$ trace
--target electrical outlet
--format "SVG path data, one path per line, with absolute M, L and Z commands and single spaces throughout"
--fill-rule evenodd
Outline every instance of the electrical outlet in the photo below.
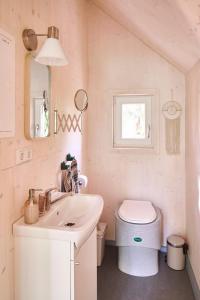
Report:
M 17 149 L 16 152 L 16 164 L 20 164 L 23 163 L 24 159 L 24 154 L 23 149 Z
M 26 155 L 24 156 L 26 156 L 26 160 L 32 160 L 32 149 L 28 148 L 27 147 L 25 153 L 26 151 Z
M 16 152 L 16 164 L 20 164 L 26 162 L 26 161 L 30 161 L 32 158 L 32 149 L 28 148 L 24 148 L 22 149 L 17 149 Z

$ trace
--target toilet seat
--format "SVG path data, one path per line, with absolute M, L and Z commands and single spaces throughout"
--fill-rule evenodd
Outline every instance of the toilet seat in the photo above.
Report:
M 156 211 L 150 201 L 127 200 L 124 200 L 118 211 L 119 217 L 123 220 L 130 223 L 145 224 L 153 222 L 156 218 L 157 216 Z

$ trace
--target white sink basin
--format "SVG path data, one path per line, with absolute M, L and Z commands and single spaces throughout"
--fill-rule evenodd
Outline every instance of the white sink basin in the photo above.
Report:
M 77 247 L 81 246 L 93 231 L 98 222 L 103 209 L 103 199 L 100 195 L 80 194 L 76 194 L 71 196 L 67 196 L 52 205 L 50 211 L 40 218 L 38 222 L 32 225 L 28 225 L 24 223 L 24 217 L 14 224 L 13 229 L 15 236 L 21 236 L 59 240 L 66 240 L 74 242 Z

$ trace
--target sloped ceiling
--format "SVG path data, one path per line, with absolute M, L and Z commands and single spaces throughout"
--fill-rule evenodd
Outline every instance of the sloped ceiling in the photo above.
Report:
M 196 62 L 200 59 L 200 0 L 91 0 L 95 4 L 116 21 L 125 27 L 146 44 L 180 69 L 185 72 L 192 68 Z

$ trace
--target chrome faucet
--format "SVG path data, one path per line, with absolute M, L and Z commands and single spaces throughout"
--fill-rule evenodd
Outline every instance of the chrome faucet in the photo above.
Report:
M 53 190 L 57 190 L 57 187 L 52 187 L 54 188 L 50 188 L 45 191 L 45 203 L 46 201 L 45 206 L 45 210 L 48 211 L 50 209 L 51 205 L 51 193 Z

